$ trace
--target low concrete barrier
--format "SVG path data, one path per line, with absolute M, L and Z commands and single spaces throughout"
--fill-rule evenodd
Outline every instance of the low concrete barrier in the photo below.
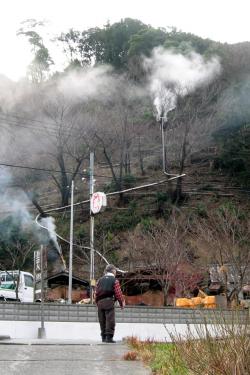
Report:
M 170 324 L 200 324 L 205 322 L 210 323 L 214 323 L 217 321 L 230 321 L 236 317 L 235 311 L 229 310 L 205 309 L 191 309 L 167 307 L 132 306 L 128 306 L 123 310 L 116 308 L 116 319 L 117 323 L 147 323 Z M 82 305 L 78 304 L 70 305 L 62 304 L 46 303 L 44 306 L 44 320 L 48 322 L 98 322 L 96 305 Z M 0 320 L 27 321 L 40 321 L 41 317 L 41 304 L 37 303 L 22 303 L 0 302 Z M 247 319 L 249 313 L 247 310 L 237 311 L 237 319 Z
M 116 314 L 116 326 L 115 339 L 120 340 L 129 336 L 135 336 L 143 340 L 148 339 L 152 339 L 160 341 L 172 341 L 171 333 L 177 333 L 185 336 L 189 329 L 195 330 L 195 326 L 207 322 L 206 329 L 213 331 L 213 325 L 222 321 L 223 323 L 235 321 L 238 324 L 241 319 L 243 322 L 249 321 L 248 310 L 236 312 L 228 310 L 196 310 L 167 307 L 158 308 L 145 306 L 130 306 L 122 310 L 117 307 Z M 47 339 L 84 340 L 91 342 L 100 341 L 100 330 L 97 317 L 97 310 L 95 305 L 70 305 L 49 303 L 44 305 L 44 318 L 46 335 Z M 13 339 L 34 339 L 38 337 L 38 332 L 41 325 L 41 304 L 2 302 L 0 305 L 0 334 L 9 336 Z

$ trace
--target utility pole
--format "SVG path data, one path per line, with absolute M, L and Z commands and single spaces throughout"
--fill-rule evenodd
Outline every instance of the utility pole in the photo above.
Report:
M 164 123 L 166 119 L 166 117 L 160 117 L 161 121 L 161 131 L 162 147 L 162 165 L 163 171 L 165 174 L 166 170 L 166 157 L 165 142 L 165 138 Z
M 90 299 L 92 304 L 93 302 L 93 290 L 95 285 L 94 264 L 94 215 L 91 209 L 91 203 L 90 204 Z M 94 192 L 94 154 L 92 151 L 90 154 L 90 163 L 89 167 L 90 179 L 90 186 L 89 184 L 90 192 L 90 203 L 91 199 Z
M 69 275 L 68 294 L 68 304 L 71 304 L 72 302 L 72 272 L 73 254 L 73 214 L 74 190 L 74 180 L 72 180 L 71 187 L 71 208 L 70 227 L 70 245 L 69 264 Z
M 41 265 L 41 303 L 40 307 L 41 315 L 41 326 L 42 327 L 38 328 L 38 338 L 46 338 L 46 333 L 44 323 L 44 245 L 41 245 L 40 249 Z

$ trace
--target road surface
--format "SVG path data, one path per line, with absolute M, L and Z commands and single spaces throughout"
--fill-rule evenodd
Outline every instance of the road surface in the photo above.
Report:
M 78 341 L 69 341 L 49 340 L 44 339 L 40 340 L 0 340 L 0 362 L 1 374 L 16 375 L 86 375 L 109 375 L 113 374 L 124 375 L 147 375 L 151 374 L 150 370 L 144 366 L 140 361 L 123 361 L 123 355 L 129 350 L 125 343 L 109 344 L 93 343 L 91 344 Z

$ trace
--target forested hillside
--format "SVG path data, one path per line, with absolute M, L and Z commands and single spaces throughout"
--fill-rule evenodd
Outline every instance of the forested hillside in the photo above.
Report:
M 173 29 L 157 29 L 130 18 L 98 28 L 64 31 L 53 41 L 63 49 L 65 61 L 64 71 L 56 71 L 52 57 L 37 29 L 37 23 L 29 21 L 18 31 L 20 38 L 27 38 L 34 56 L 28 68 L 26 79 L 16 82 L 0 76 L 1 169 L 0 268 L 32 269 L 33 252 L 40 244 L 50 241 L 47 232 L 38 227 L 34 220 L 37 215 L 49 219 L 53 233 L 55 223 L 64 256 L 68 260 L 71 183 L 75 182 L 74 203 L 86 201 L 89 196 L 89 154 L 94 151 L 95 191 L 119 192 L 108 197 L 107 210 L 95 216 L 95 247 L 106 259 L 127 270 L 143 267 L 164 272 L 162 286 L 167 293 L 171 280 L 178 278 L 186 281 L 178 287 L 184 293 L 200 275 L 206 275 L 208 264 L 233 264 L 239 291 L 246 280 L 246 271 L 250 261 L 249 247 L 250 137 L 250 42 L 233 45 L 223 44 Z M 74 272 L 88 278 L 89 266 L 89 244 L 89 203 L 79 203 L 74 210 L 74 245 Z M 96 253 L 96 274 L 100 275 L 105 264 L 102 258 Z M 58 253 L 50 249 L 49 263 L 55 262 Z M 122 190 L 157 183 L 158 184 L 127 192 Z

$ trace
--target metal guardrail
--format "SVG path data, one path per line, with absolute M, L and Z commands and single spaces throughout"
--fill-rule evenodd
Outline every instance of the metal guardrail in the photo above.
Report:
M 162 307 L 134 306 L 128 306 L 123 310 L 116 308 L 116 319 L 117 323 L 147 323 L 170 324 L 195 324 L 223 322 L 232 322 L 233 319 L 236 322 L 249 320 L 249 311 L 245 310 L 235 311 L 231 310 L 203 309 L 190 309 L 184 308 Z M 44 319 L 48 322 L 98 322 L 96 305 L 72 305 L 49 303 L 44 304 L 44 305 Z M 41 317 L 41 304 L 36 303 L 0 302 L 0 320 L 11 321 L 40 321 Z

